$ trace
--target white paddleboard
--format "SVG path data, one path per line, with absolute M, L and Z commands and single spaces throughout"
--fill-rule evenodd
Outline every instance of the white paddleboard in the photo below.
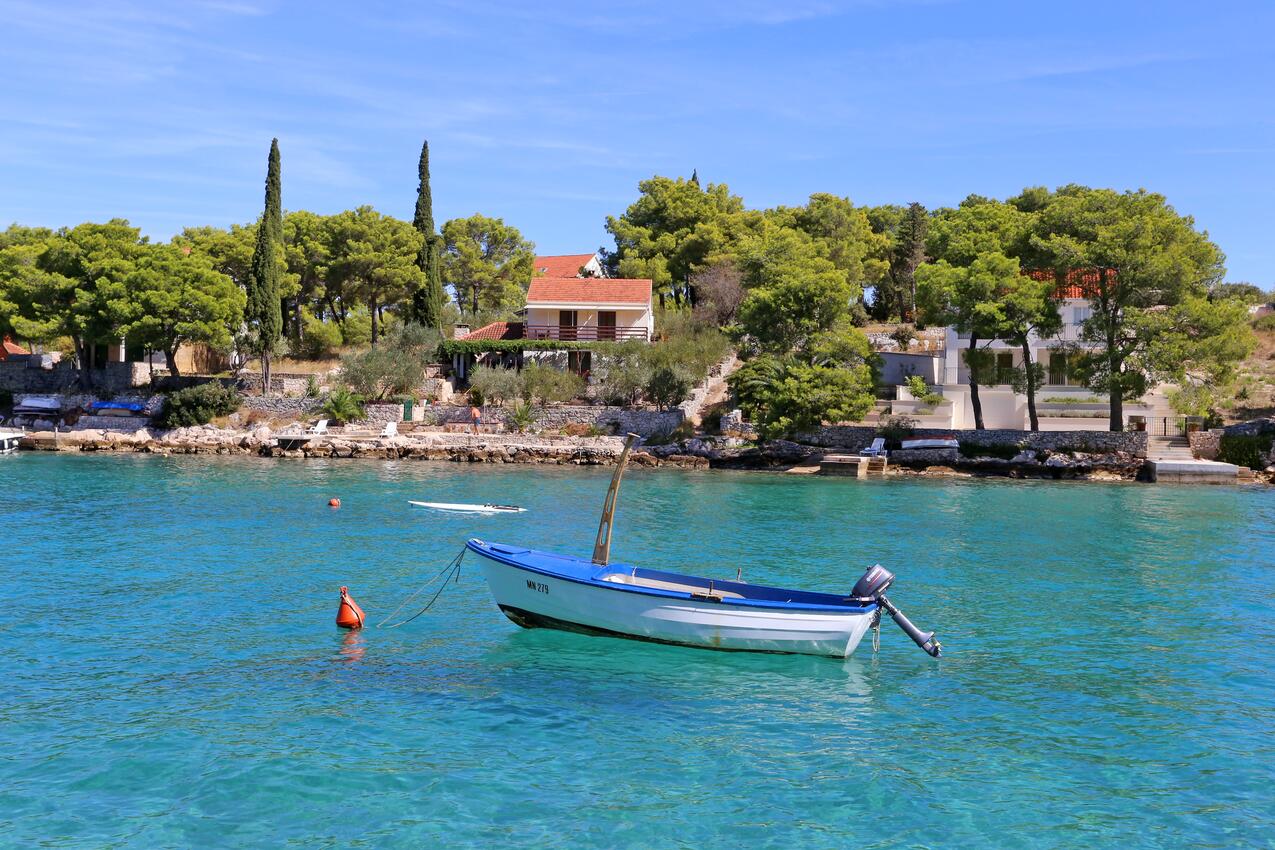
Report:
M 409 504 L 415 506 L 453 512 L 484 513 L 512 513 L 525 512 L 524 508 L 508 505 L 448 503 L 439 503 L 409 500 Z

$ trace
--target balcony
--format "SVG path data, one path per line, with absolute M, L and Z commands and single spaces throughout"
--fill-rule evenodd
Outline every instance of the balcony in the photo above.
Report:
M 584 341 L 624 341 L 633 340 L 648 341 L 648 333 L 646 327 L 586 326 L 573 326 L 526 324 L 525 329 L 525 338 L 539 340 Z

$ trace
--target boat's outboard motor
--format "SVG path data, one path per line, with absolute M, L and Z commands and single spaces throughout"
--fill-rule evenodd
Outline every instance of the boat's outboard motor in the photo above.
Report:
M 889 601 L 884 592 L 891 586 L 896 576 L 878 564 L 868 569 L 855 585 L 850 595 L 854 598 L 866 602 L 875 602 L 885 609 L 904 632 L 921 648 L 935 658 L 941 656 L 941 644 L 934 638 L 934 632 L 922 632 L 898 609 Z

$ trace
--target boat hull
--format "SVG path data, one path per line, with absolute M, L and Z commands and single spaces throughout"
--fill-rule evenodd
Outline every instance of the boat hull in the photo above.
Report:
M 483 557 L 481 567 L 497 604 L 511 621 L 525 628 L 543 627 L 596 635 L 604 635 L 721 650 L 808 654 L 843 658 L 853 653 L 871 624 L 873 611 L 804 612 L 757 608 L 648 595 L 555 577 Z

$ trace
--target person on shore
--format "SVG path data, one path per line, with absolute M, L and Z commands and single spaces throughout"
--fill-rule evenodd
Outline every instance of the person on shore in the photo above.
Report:
M 481 424 L 481 409 L 475 404 L 471 404 L 470 413 L 470 418 L 473 431 L 475 434 L 479 433 L 479 427 Z

